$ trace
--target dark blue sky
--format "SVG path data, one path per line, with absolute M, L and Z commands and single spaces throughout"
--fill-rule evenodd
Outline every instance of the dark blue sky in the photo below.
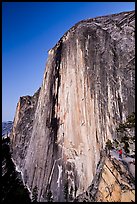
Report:
M 47 51 L 54 46 L 64 33 L 76 23 L 81 20 L 94 17 L 126 11 L 130 11 L 135 9 L 135 2 L 25 2 L 3 2 L 2 5 L 2 121 L 13 120 L 16 108 L 16 106 L 20 96 L 27 95 L 33 95 L 36 90 L 41 86 L 46 63 L 47 57 Z

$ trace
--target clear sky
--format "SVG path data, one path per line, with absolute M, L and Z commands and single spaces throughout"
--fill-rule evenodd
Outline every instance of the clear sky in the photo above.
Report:
M 15 114 L 16 106 L 20 96 L 27 95 L 33 95 L 36 90 L 41 86 L 46 63 L 47 59 L 47 51 L 53 47 L 66 31 L 79 21 L 84 19 L 110 14 L 117 13 L 125 11 L 130 11 L 135 9 L 135 2 L 7 2 L 3 2 L 2 5 L 2 121 L 13 120 Z

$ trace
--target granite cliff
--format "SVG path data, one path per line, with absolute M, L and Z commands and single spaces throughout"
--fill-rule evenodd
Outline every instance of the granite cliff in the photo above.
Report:
M 134 111 L 135 107 L 134 79 L 135 43 L 134 35 L 135 25 L 135 11 L 130 11 L 81 21 L 74 26 L 68 31 L 64 35 L 55 46 L 50 50 L 42 84 L 40 89 L 32 96 L 21 97 L 18 103 L 14 120 L 13 128 L 11 134 L 11 145 L 12 157 L 17 169 L 21 172 L 24 183 L 31 193 L 36 186 L 38 194 L 38 201 L 47 201 L 51 199 L 54 201 L 71 201 L 86 190 L 91 184 L 96 174 L 97 166 L 101 158 L 101 153 L 105 146 L 108 139 L 112 140 L 117 137 L 115 129 L 120 122 L 124 121 L 126 117 Z

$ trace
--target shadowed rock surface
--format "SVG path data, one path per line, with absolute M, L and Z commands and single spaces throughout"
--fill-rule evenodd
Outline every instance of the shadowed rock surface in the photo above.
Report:
M 23 166 L 25 157 L 27 152 L 27 148 L 28 148 L 32 132 L 34 117 L 38 99 L 40 89 L 33 95 L 35 96 L 26 96 L 20 97 L 19 101 L 17 105 L 16 112 L 14 120 L 14 122 L 11 135 L 12 133 L 11 151 L 13 147 L 14 148 L 13 153 L 13 159 L 16 160 L 16 161 L 20 167 Z
M 3 138 L 2 141 L 2 153 L 1 157 L 2 161 L 2 173 L 1 184 L 2 188 L 1 195 L 1 202 L 8 203 L 14 203 L 21 202 L 26 203 L 31 201 L 31 199 L 29 197 L 29 193 L 27 189 L 27 188 L 24 187 L 20 173 L 16 172 L 16 170 L 15 166 L 12 161 L 10 152 L 9 143 L 10 139 L 8 138 Z
M 23 180 L 26 185 L 31 192 L 37 185 L 38 193 L 38 201 L 47 201 L 52 198 L 55 201 L 70 201 L 85 191 L 91 184 L 96 174 L 97 165 L 100 160 L 100 154 L 106 143 L 107 139 L 112 139 L 116 138 L 115 129 L 118 123 L 124 121 L 126 117 L 134 111 L 135 102 L 134 83 L 135 77 L 134 73 L 135 69 L 134 65 L 135 61 L 135 43 L 134 39 L 135 21 L 135 11 L 119 13 L 118 14 L 110 15 L 82 21 L 73 26 L 60 40 L 51 51 L 50 49 L 41 89 L 32 97 L 21 97 L 17 106 L 11 138 L 12 156 L 18 170 L 22 172 Z M 98 196 L 98 200 L 103 199 Z

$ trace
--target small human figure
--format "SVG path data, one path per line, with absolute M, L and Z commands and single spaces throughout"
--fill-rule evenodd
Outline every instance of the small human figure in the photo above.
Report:
M 120 149 L 119 152 L 119 158 L 123 159 L 122 158 L 122 149 Z

